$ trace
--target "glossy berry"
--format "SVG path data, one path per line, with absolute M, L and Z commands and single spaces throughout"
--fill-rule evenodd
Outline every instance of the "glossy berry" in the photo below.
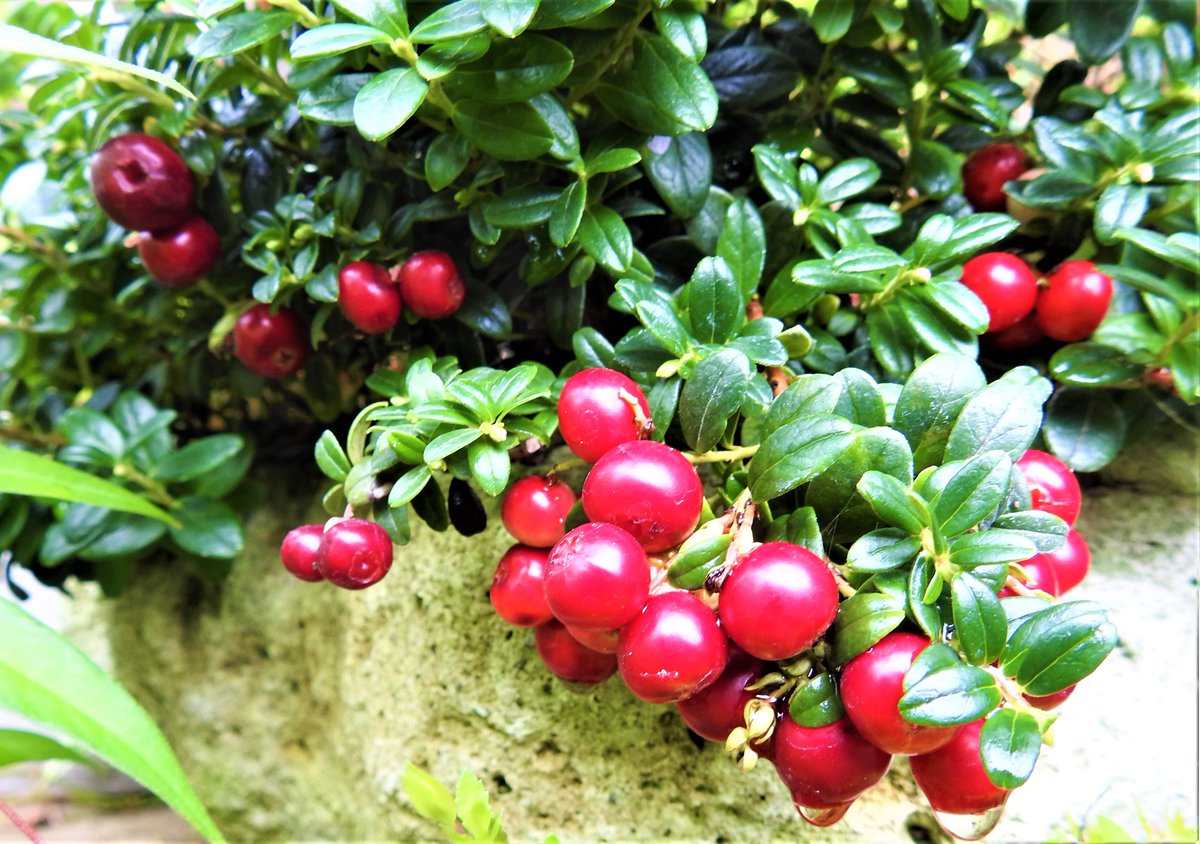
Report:
M 1081 508 L 1082 496 L 1081 489 L 1073 471 L 1060 460 L 1047 452 L 1029 448 L 1016 463 L 1029 491 L 1033 509 L 1051 513 L 1058 516 L 1072 526 L 1077 519 Z
M 1044 561 L 1044 565 L 1053 572 L 1058 590 L 1050 593 L 1056 596 L 1060 596 L 1073 589 L 1081 583 L 1087 574 L 1090 566 L 1090 551 L 1083 537 L 1073 528 L 1068 531 L 1065 543 L 1058 549 L 1038 555 Z
M 399 289 L 383 266 L 365 261 L 355 261 L 343 267 L 338 274 L 338 304 L 346 318 L 357 328 L 367 334 L 379 334 L 390 330 L 400 318 L 403 306 Z
M 620 528 L 609 524 L 588 523 L 566 534 L 550 551 L 545 576 L 545 595 L 550 608 L 556 617 L 568 626 L 588 630 L 612 630 L 622 627 L 638 616 L 645 604 L 649 593 L 650 571 L 645 553 L 632 536 Z
M 1036 314 L 1039 327 L 1049 337 L 1064 342 L 1075 342 L 1090 337 L 1103 321 L 1113 297 L 1113 283 L 1111 278 L 1098 270 L 1092 262 L 1076 260 L 1064 262 L 1046 277 L 1037 299 Z
M 986 335 L 986 343 L 989 348 L 1000 351 L 1015 351 L 1029 348 L 1044 339 L 1045 335 L 1037 323 L 1036 314 L 1031 313 L 1009 328 Z
M 598 631 L 567 627 L 568 632 L 580 643 L 591 650 L 607 654 L 617 654 L 618 648 L 619 630 L 608 630 Z
M 155 137 L 143 134 L 126 134 L 111 139 L 99 149 L 91 165 L 91 184 L 97 202 L 106 215 L 119 225 L 134 231 L 159 231 L 180 225 L 191 215 L 194 201 L 194 185 L 192 176 L 182 158 L 167 144 Z
M 982 719 L 963 726 L 947 744 L 932 752 L 912 757 L 910 763 L 913 777 L 934 810 L 950 814 L 981 814 L 1004 804 L 1010 792 L 994 785 L 985 772 L 980 755 L 980 734 L 984 723 Z
M 317 582 L 324 579 L 321 573 L 317 570 L 316 563 L 320 546 L 324 533 L 324 526 L 316 523 L 297 527 L 287 533 L 281 545 L 280 552 L 281 561 L 286 570 L 299 579 L 309 582 Z
M 1028 169 L 1028 161 L 1024 152 L 1017 146 L 1007 143 L 991 143 L 977 150 L 968 157 L 962 168 L 963 192 L 974 211 L 1004 211 L 1006 206 L 1005 183 L 1018 177 Z
M 977 256 L 966 262 L 963 268 L 961 282 L 979 297 L 989 313 L 988 333 L 997 332 L 1012 328 L 1032 312 L 1038 296 L 1038 277 L 1026 262 L 1017 256 L 1001 252 L 989 252 Z
M 234 354 L 247 368 L 263 377 L 281 379 L 295 374 L 307 361 L 309 350 L 307 329 L 295 313 L 283 307 L 272 314 L 270 305 L 259 303 L 247 310 L 236 321 L 233 333 Z
M 728 659 L 728 641 L 718 625 L 716 616 L 702 601 L 690 592 L 674 591 L 651 596 L 643 612 L 619 633 L 618 669 L 629 690 L 639 698 L 654 703 L 678 702 L 698 692 L 720 676 Z
M 592 368 L 575 373 L 565 383 L 558 401 L 559 428 L 566 443 L 577 456 L 590 463 L 594 463 L 609 450 L 622 443 L 637 440 L 643 433 L 637 421 L 634 402 L 645 419 L 650 417 L 649 405 L 641 389 L 627 376 L 610 369 Z
M 545 599 L 544 586 L 544 576 L 548 554 L 545 550 L 517 544 L 508 549 L 499 561 L 489 593 L 489 600 L 499 616 L 512 625 L 523 627 L 533 627 L 549 621 L 554 617 Z
M 450 316 L 459 310 L 465 297 L 465 287 L 453 260 L 446 252 L 431 250 L 415 253 L 401 267 L 398 280 L 400 292 L 404 302 L 415 315 L 428 319 L 440 319 Z
M 556 677 L 567 682 L 585 685 L 596 685 L 609 678 L 617 669 L 617 659 L 614 655 L 596 652 L 579 643 L 559 621 L 551 620 L 535 628 L 534 635 L 537 652 L 545 665 Z
M 1059 691 L 1045 695 L 1037 696 L 1026 694 L 1022 695 L 1030 705 L 1040 710 L 1047 711 L 1056 708 L 1064 702 L 1072 694 L 1077 685 L 1073 684 Z
M 393 561 L 393 547 L 389 535 L 380 525 L 363 519 L 351 518 L 336 523 L 327 529 L 321 543 L 317 559 L 317 570 L 330 582 L 342 588 L 354 590 L 366 588 L 380 581 L 389 571 Z
M 559 478 L 552 476 L 531 475 L 520 479 L 511 486 L 504 498 L 501 511 L 502 522 L 510 534 L 519 542 L 534 547 L 550 547 L 565 535 L 565 519 L 578 499 L 571 487 Z
M 1039 590 L 1051 595 L 1057 595 L 1061 593 L 1055 571 L 1042 554 L 1038 554 L 1033 557 L 1019 564 L 1026 577 L 1023 585 L 1030 590 Z M 1019 594 L 1006 587 L 999 592 L 999 597 L 1008 597 Z
M 898 710 L 898 703 L 903 693 L 903 679 L 918 654 L 931 644 L 930 640 L 918 635 L 902 632 L 893 632 L 849 662 L 843 670 L 840 690 L 844 707 L 852 723 L 869 742 L 887 753 L 896 754 L 928 753 L 949 741 L 960 728 L 921 726 L 908 722 Z
M 813 553 L 800 546 L 783 542 L 769 542 L 757 547 L 732 570 L 721 587 L 719 613 L 722 628 L 733 641 L 752 655 L 761 659 L 775 661 L 788 659 L 810 647 L 831 624 L 837 611 L 838 593 L 836 582 L 825 563 Z
M 737 648 L 731 648 L 727 664 L 719 677 L 708 686 L 676 704 L 678 711 L 685 722 L 694 732 L 711 741 L 724 743 L 733 729 L 744 725 L 745 704 L 756 697 L 756 692 L 746 690 L 746 686 L 756 681 L 768 672 L 766 665 L 760 660 Z
M 157 282 L 167 287 L 178 288 L 189 286 L 204 277 L 216 262 L 220 249 L 220 239 L 215 229 L 203 217 L 193 216 L 176 227 L 152 233 L 144 233 L 138 243 L 138 251 L 147 273 Z
M 773 763 L 797 806 L 812 809 L 833 809 L 850 803 L 883 778 L 891 762 L 891 755 L 875 747 L 858 732 L 848 718 L 844 716 L 829 724 L 817 727 L 802 726 L 785 713 L 775 731 Z

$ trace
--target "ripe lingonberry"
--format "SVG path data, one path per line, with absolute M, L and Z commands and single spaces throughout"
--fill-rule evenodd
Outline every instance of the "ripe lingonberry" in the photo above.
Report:
M 577 456 L 590 463 L 594 463 L 609 450 L 622 443 L 639 439 L 643 432 L 637 420 L 636 405 L 644 418 L 650 419 L 649 405 L 641 389 L 627 376 L 610 369 L 592 368 L 575 373 L 566 381 L 558 401 L 559 426 L 566 443 Z
M 831 624 L 837 612 L 838 594 L 836 582 L 825 563 L 813 553 L 800 546 L 784 542 L 769 542 L 757 547 L 734 568 L 721 587 L 718 609 L 722 628 L 733 641 L 752 655 L 761 659 L 775 661 L 787 659 L 810 647 Z
M 1053 571 L 1058 591 L 1050 592 L 1056 596 L 1062 595 L 1079 585 L 1087 574 L 1090 566 L 1090 551 L 1083 537 L 1073 528 L 1068 531 L 1065 543 L 1056 550 L 1037 555 L 1043 559 L 1047 568 Z
M 903 694 L 903 679 L 918 654 L 932 643 L 921 635 L 894 631 L 848 663 L 842 672 L 840 692 L 847 715 L 864 738 L 883 751 L 893 754 L 928 753 L 952 739 L 959 727 L 921 726 L 908 722 L 898 710 L 898 703 Z
M 797 807 L 820 810 L 835 809 L 853 801 L 884 777 L 892 757 L 866 740 L 845 716 L 829 724 L 817 727 L 803 727 L 785 712 L 775 730 L 773 762 L 780 777 L 788 788 Z
M 343 267 L 338 274 L 338 304 L 346 318 L 359 329 L 368 334 L 379 334 L 390 330 L 400 318 L 403 306 L 399 289 L 383 266 L 365 261 L 355 261 Z
M 617 669 L 617 658 L 613 655 L 594 651 L 579 643 L 559 621 L 551 620 L 535 628 L 534 635 L 537 651 L 544 664 L 556 677 L 567 682 L 595 686 L 610 677 Z
M 986 337 L 987 346 L 992 349 L 1000 351 L 1013 351 L 1029 348 L 1044 339 L 1045 335 L 1037 323 L 1036 314 L 1032 313 L 1007 329 L 993 333 L 989 333 Z
M 1066 261 L 1045 277 L 1044 284 L 1038 295 L 1036 310 L 1038 325 L 1047 336 L 1063 342 L 1073 342 L 1089 338 L 1099 326 L 1107 313 L 1114 291 L 1112 279 L 1100 271 L 1090 261 Z
M 147 273 L 159 283 L 169 288 L 181 288 L 195 283 L 205 276 L 217 260 L 220 249 L 220 240 L 216 231 L 207 220 L 199 216 L 192 216 L 180 225 L 167 230 L 143 233 L 138 243 L 138 251 Z
M 984 723 L 982 719 L 963 726 L 947 744 L 931 752 L 911 757 L 909 761 L 914 779 L 934 810 L 951 814 L 981 814 L 1004 804 L 1010 792 L 993 784 L 985 771 L 980 755 L 980 734 Z
M 568 484 L 554 476 L 531 475 L 520 479 L 511 486 L 504 498 L 501 511 L 502 522 L 510 534 L 519 542 L 532 547 L 550 547 L 565 535 L 565 519 L 578 499 Z
M 703 486 L 693 465 L 678 451 L 664 444 L 648 440 L 638 440 L 617 445 L 598 460 L 585 481 L 582 493 L 583 508 L 589 519 L 616 525 L 627 531 L 649 552 L 662 551 L 680 544 L 694 531 L 704 504 Z
M 326 530 L 317 556 L 317 570 L 330 582 L 342 588 L 354 590 L 366 588 L 380 581 L 389 572 L 393 559 L 393 547 L 389 535 L 380 525 L 363 519 L 351 518 L 336 523 Z
M 317 582 L 325 579 L 315 566 L 324 531 L 323 524 L 310 524 L 297 527 L 287 533 L 281 545 L 280 552 L 281 562 L 288 572 L 300 579 L 309 582 Z
M 295 374 L 307 361 L 309 349 L 306 327 L 295 313 L 283 307 L 273 314 L 270 305 L 259 303 L 245 311 L 237 320 L 233 332 L 234 354 L 247 368 L 263 377 L 281 379 Z
M 1072 694 L 1077 685 L 1073 684 L 1059 691 L 1046 695 L 1036 696 L 1027 694 L 1023 694 L 1024 699 L 1032 706 L 1040 710 L 1051 710 L 1059 706 Z
M 728 659 L 728 641 L 718 624 L 715 614 L 697 597 L 690 592 L 674 591 L 651 596 L 642 614 L 621 630 L 619 638 L 618 671 L 632 693 L 653 704 L 678 702 L 696 693 L 719 677 Z
M 997 332 L 1012 328 L 1032 312 L 1038 296 L 1038 283 L 1037 276 L 1027 263 L 1017 256 L 1001 252 L 989 252 L 977 256 L 966 262 L 962 272 L 961 283 L 975 293 L 985 306 L 989 315 L 988 333 Z
M 628 532 L 610 524 L 590 523 L 574 529 L 557 542 L 550 551 L 544 580 L 546 600 L 555 616 L 567 626 L 588 630 L 613 630 L 624 626 L 639 615 L 649 595 L 650 571 L 645 552 Z
M 169 145 L 152 136 L 137 133 L 118 136 L 105 143 L 96 154 L 91 167 L 91 183 L 96 200 L 104 213 L 121 226 L 134 231 L 158 231 L 180 225 L 191 214 L 194 200 L 194 185 L 191 173 L 182 159 Z
M 974 211 L 1004 211 L 1006 206 L 1005 183 L 1018 177 L 1028 169 L 1028 161 L 1024 152 L 1018 147 L 1009 143 L 991 143 L 977 150 L 968 157 L 962 168 L 963 192 Z
M 1039 554 L 1019 564 L 1027 577 L 1023 584 L 1029 589 L 1042 591 L 1052 595 L 1057 595 L 1061 592 L 1055 570 L 1046 560 L 1043 554 Z M 999 597 L 1008 597 L 1018 593 L 1006 587 L 999 592 Z
M 416 252 L 401 267 L 398 280 L 400 292 L 404 302 L 414 314 L 427 319 L 440 319 L 450 316 L 459 310 L 465 297 L 465 287 L 455 263 L 447 253 L 435 250 Z
M 1032 508 L 1059 516 L 1069 525 L 1073 525 L 1077 519 L 1081 508 L 1082 492 L 1074 472 L 1059 459 L 1044 451 L 1029 449 L 1018 460 L 1016 465 L 1030 493 Z
M 733 729 L 744 725 L 744 711 L 746 703 L 756 697 L 756 692 L 746 690 L 746 686 L 757 680 L 768 671 L 763 662 L 738 648 L 731 648 L 726 667 L 718 678 L 708 686 L 676 704 L 678 711 L 685 722 L 694 732 L 711 741 L 724 743 Z
M 545 599 L 544 586 L 544 575 L 548 554 L 546 550 L 517 544 L 508 549 L 499 561 L 489 593 L 489 599 L 497 614 L 507 622 L 516 626 L 531 627 L 542 624 L 552 619 L 553 615 Z
M 600 631 L 579 629 L 567 626 L 568 633 L 580 643 L 591 650 L 606 654 L 616 654 L 618 650 L 619 630 L 604 630 Z

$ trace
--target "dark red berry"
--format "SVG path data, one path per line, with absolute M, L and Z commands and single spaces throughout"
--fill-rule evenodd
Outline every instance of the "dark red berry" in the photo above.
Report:
M 1081 508 L 1082 496 L 1081 489 L 1073 471 L 1060 460 L 1047 452 L 1029 448 L 1016 463 L 1029 491 L 1033 509 L 1051 513 L 1058 516 L 1072 526 L 1077 519 Z
M 986 338 L 987 345 L 992 349 L 1000 351 L 1014 351 L 1028 348 L 1043 340 L 1045 336 L 1037 322 L 1036 314 L 1031 313 L 1014 325 L 1004 330 L 988 334 Z
M 399 289 L 383 266 L 365 261 L 355 261 L 343 267 L 338 274 L 338 304 L 346 318 L 361 331 L 368 334 L 379 334 L 390 330 L 400 318 L 403 306 Z
M 402 266 L 399 273 L 399 287 L 404 302 L 414 314 L 427 319 L 442 319 L 458 311 L 465 297 L 465 287 L 453 260 L 446 252 L 430 250 L 415 253 Z
M 1072 694 L 1077 685 L 1073 684 L 1059 691 L 1045 695 L 1037 696 L 1026 694 L 1022 695 L 1030 705 L 1040 710 L 1048 711 L 1058 707 Z
M 770 542 L 757 547 L 734 568 L 722 585 L 719 600 L 719 614 L 722 628 L 733 641 L 753 656 L 770 661 L 786 660 L 810 647 L 831 624 L 837 611 L 838 593 L 836 582 L 824 561 L 803 547 L 783 542 Z
M 580 643 L 591 650 L 607 654 L 616 654 L 618 650 L 619 630 L 606 630 L 600 631 L 584 630 L 567 626 L 568 633 Z
M 363 519 L 351 518 L 338 522 L 327 529 L 321 543 L 317 559 L 317 570 L 330 582 L 342 588 L 354 590 L 366 588 L 380 581 L 389 572 L 393 559 L 393 547 L 390 537 L 380 525 Z
M 566 443 L 576 455 L 587 462 L 594 463 L 609 450 L 622 443 L 639 439 L 643 432 L 637 420 L 636 406 L 645 420 L 650 418 L 649 405 L 641 389 L 627 376 L 610 369 L 592 368 L 575 373 L 565 383 L 558 401 L 559 426 Z
M 988 333 L 999 332 L 1013 327 L 1032 312 L 1038 296 L 1038 277 L 1025 261 L 1016 256 L 1001 252 L 992 252 L 979 255 L 965 263 L 960 281 L 980 298 L 989 313 Z
M 726 667 L 716 680 L 691 696 L 677 703 L 677 708 L 686 724 L 695 732 L 708 740 L 724 743 L 732 730 L 745 724 L 744 711 L 746 703 L 756 698 L 756 692 L 746 690 L 746 686 L 751 684 L 767 673 L 767 668 L 763 662 L 738 648 L 731 648 Z
M 544 594 L 544 575 L 548 555 L 547 551 L 518 544 L 509 548 L 499 561 L 489 593 L 489 599 L 497 614 L 510 624 L 523 627 L 531 627 L 543 624 L 553 618 Z
M 894 754 L 928 753 L 949 741 L 960 728 L 921 726 L 908 722 L 899 711 L 898 703 L 903 693 L 903 679 L 918 654 L 931 644 L 930 640 L 918 635 L 902 632 L 892 632 L 865 652 L 851 660 L 842 672 L 840 692 L 847 715 L 864 738 L 883 751 Z
M 1099 326 L 1107 313 L 1114 291 L 1112 278 L 1097 270 L 1092 262 L 1077 260 L 1064 262 L 1046 277 L 1037 299 L 1036 316 L 1040 328 L 1049 337 L 1064 342 L 1073 342 L 1089 338 Z
M 270 305 L 259 303 L 245 311 L 236 322 L 233 334 L 235 355 L 247 368 L 263 377 L 281 379 L 295 374 L 307 362 L 309 347 L 306 327 L 295 313 L 283 307 L 272 314 Z
M 980 733 L 984 723 L 982 719 L 963 726 L 949 742 L 934 751 L 910 758 L 912 775 L 934 810 L 950 814 L 981 814 L 1004 804 L 1010 792 L 993 784 L 984 769 L 980 755 Z
M 287 533 L 281 545 L 280 552 L 281 562 L 288 572 L 303 581 L 316 582 L 324 579 L 316 566 L 317 557 L 324 532 L 323 524 L 310 524 L 297 527 Z
M 545 595 L 551 610 L 558 619 L 568 626 L 588 630 L 613 630 L 624 626 L 638 616 L 645 604 L 649 593 L 650 571 L 646 555 L 635 539 L 621 528 L 608 524 L 590 523 L 574 529 L 557 542 L 550 551 L 545 576 Z
M 879 749 L 866 740 L 846 716 L 821 727 L 803 727 L 785 713 L 778 723 L 775 734 L 773 760 L 776 769 L 798 807 L 821 810 L 837 808 L 853 801 L 882 779 L 890 765 L 891 755 Z
M 1009 143 L 991 143 L 977 150 L 968 157 L 962 168 L 963 190 L 965 196 L 975 211 L 1004 211 L 1006 207 L 1005 183 L 1015 179 L 1028 169 L 1028 161 L 1024 152 L 1018 147 Z
M 728 659 L 728 641 L 718 625 L 716 616 L 702 601 L 690 592 L 674 591 L 651 596 L 643 612 L 621 631 L 619 638 L 618 665 L 621 676 L 632 693 L 653 704 L 678 702 L 698 692 L 719 677 Z
M 96 200 L 103 212 L 119 225 L 134 231 L 159 231 L 180 225 L 191 215 L 194 201 L 194 185 L 191 173 L 182 159 L 172 148 L 158 138 L 143 134 L 126 134 L 111 139 L 100 148 L 91 165 L 91 183 Z
M 638 440 L 617 445 L 598 460 L 585 481 L 582 493 L 583 510 L 592 521 L 614 524 L 626 530 L 649 552 L 662 551 L 680 544 L 695 530 L 704 502 L 703 487 L 695 468 L 680 452 L 664 444 L 647 440 Z
M 531 475 L 516 481 L 505 495 L 502 506 L 501 515 L 504 526 L 517 541 L 533 547 L 550 547 L 565 535 L 565 519 L 578 499 L 568 484 L 554 476 Z
M 195 283 L 207 274 L 218 258 L 220 249 L 220 239 L 215 229 L 201 216 L 192 216 L 183 223 L 173 228 L 151 233 L 143 233 L 138 243 L 138 251 L 147 273 L 159 283 L 169 288 L 181 288 Z
M 617 659 L 614 655 L 596 652 L 579 643 L 560 622 L 552 620 L 536 627 L 534 633 L 537 651 L 544 664 L 556 677 L 567 682 L 585 685 L 596 685 L 609 678 L 617 669 Z

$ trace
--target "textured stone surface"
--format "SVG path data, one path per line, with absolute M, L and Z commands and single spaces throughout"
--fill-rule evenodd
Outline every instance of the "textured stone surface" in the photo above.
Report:
M 94 653 L 106 650 L 118 675 L 158 718 L 214 814 L 231 838 L 412 839 L 433 831 L 408 809 L 398 783 L 410 759 L 450 785 L 467 768 L 484 778 L 514 840 L 528 841 L 555 831 L 565 840 L 809 840 L 910 841 L 910 823 L 929 828 L 930 820 L 901 764 L 834 829 L 817 830 L 802 824 L 769 766 L 741 775 L 713 744 L 697 750 L 672 708 L 638 703 L 616 680 L 580 695 L 554 682 L 541 666 L 528 632 L 509 628 L 493 615 L 485 597 L 496 559 L 508 543 L 493 512 L 491 530 L 471 539 L 419 530 L 383 584 L 358 594 L 288 578 L 276 561 L 277 544 L 286 528 L 305 520 L 301 508 L 285 504 L 249 518 L 248 548 L 223 588 L 199 584 L 165 568 L 143 572 L 133 592 L 116 602 L 81 601 L 77 630 Z M 1111 606 L 1123 637 L 1117 653 L 1064 705 L 1054 748 L 1047 748 L 1031 783 L 1014 795 L 992 841 L 1045 840 L 1055 833 L 1071 838 L 1066 823 L 1106 813 L 1136 827 L 1138 805 L 1152 818 L 1176 809 L 1196 823 L 1197 512 L 1194 481 L 1195 441 L 1140 446 L 1141 466 L 1168 466 L 1167 479 L 1139 474 L 1136 462 L 1091 483 L 1079 527 L 1092 545 L 1095 573 L 1077 592 Z

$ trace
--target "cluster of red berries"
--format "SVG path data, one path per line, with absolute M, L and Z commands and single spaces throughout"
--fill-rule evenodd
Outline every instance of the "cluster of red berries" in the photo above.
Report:
M 389 571 L 393 561 L 393 545 L 386 531 L 375 522 L 354 518 L 332 520 L 327 525 L 309 524 L 296 527 L 286 535 L 281 545 L 280 556 L 282 564 L 294 576 L 306 582 L 328 581 L 336 586 L 352 590 L 364 589 L 380 581 Z
M 453 260 L 446 252 L 430 250 L 415 253 L 391 273 L 381 265 L 365 261 L 357 261 L 342 267 L 338 277 L 338 303 L 344 315 L 357 328 L 367 334 L 380 334 L 388 331 L 398 322 L 405 305 L 417 316 L 428 319 L 442 319 L 452 315 L 461 307 L 465 294 L 465 287 Z
M 1066 542 L 1057 550 L 1039 554 L 1019 564 L 1027 577 L 1026 588 L 1044 592 L 1057 597 L 1076 587 L 1085 578 L 1090 566 L 1090 551 L 1082 536 L 1073 527 L 1080 512 L 1082 499 L 1080 486 L 1072 470 L 1056 457 L 1043 451 L 1029 449 L 1016 463 L 1029 491 L 1033 508 L 1060 516 L 1069 526 Z M 1001 596 L 1014 594 L 1010 589 L 1001 592 Z

